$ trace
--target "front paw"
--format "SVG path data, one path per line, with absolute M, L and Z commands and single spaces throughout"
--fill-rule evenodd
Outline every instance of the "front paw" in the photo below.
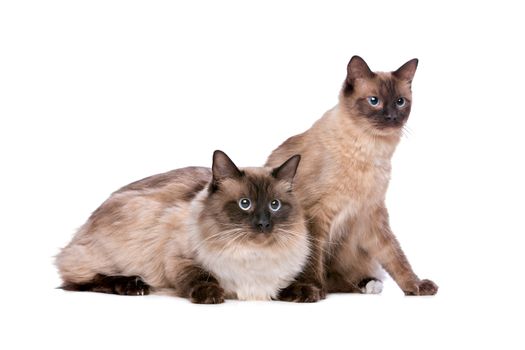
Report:
M 279 292 L 279 300 L 283 301 L 313 303 L 326 298 L 326 294 L 324 290 L 313 284 L 307 283 L 302 283 L 296 282 L 292 284 Z
M 190 294 L 190 301 L 194 303 L 201 304 L 216 304 L 223 303 L 225 298 L 225 293 L 223 289 L 218 284 L 206 282 L 196 285 L 192 290 Z
M 428 279 L 425 279 L 420 281 L 419 286 L 419 295 L 435 295 L 437 292 L 439 288 L 434 282 Z
M 418 296 L 435 295 L 437 292 L 439 287 L 432 281 L 427 279 L 411 282 L 410 286 L 404 289 L 405 295 L 412 296 Z

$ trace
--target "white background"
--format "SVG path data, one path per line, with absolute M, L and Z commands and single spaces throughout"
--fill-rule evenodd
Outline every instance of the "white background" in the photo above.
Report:
M 235 348 L 347 348 L 460 349 L 465 348 L 524 349 L 522 256 L 524 181 L 524 90 L 523 15 L 516 2 L 415 2 L 391 1 L 249 2 L 93 1 L 2 1 L 0 7 L 0 185 L 0 253 L 2 277 L 0 347 L 7 349 L 48 348 L 58 349 Z M 360 54 L 374 70 L 393 70 L 414 56 L 421 60 L 413 85 L 414 103 L 407 134 L 393 158 L 393 176 L 388 194 L 392 225 L 418 275 L 435 280 L 441 287 L 436 297 L 406 298 L 392 281 L 387 282 L 382 296 L 334 295 L 317 304 L 304 305 L 275 302 L 229 302 L 219 306 L 199 306 L 182 299 L 159 296 L 137 298 L 66 292 L 54 288 L 61 284 L 51 259 L 89 215 L 114 189 L 145 176 L 188 165 L 210 165 L 212 150 L 223 149 L 240 165 L 262 165 L 272 150 L 288 137 L 303 131 L 335 104 L 350 56 Z

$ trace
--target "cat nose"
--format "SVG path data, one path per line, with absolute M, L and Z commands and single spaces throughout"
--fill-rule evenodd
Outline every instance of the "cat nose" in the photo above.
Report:
M 260 232 L 265 233 L 267 233 L 271 231 L 272 227 L 270 219 L 266 216 L 262 216 L 258 218 L 257 218 L 255 222 L 254 223 L 255 228 Z
M 397 121 L 397 119 L 398 119 L 396 115 L 390 114 L 386 114 L 388 115 L 384 115 L 386 116 L 384 117 L 386 121 Z

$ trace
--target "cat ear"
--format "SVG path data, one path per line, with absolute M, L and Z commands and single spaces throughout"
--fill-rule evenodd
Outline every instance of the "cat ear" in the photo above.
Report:
M 225 178 L 232 178 L 241 177 L 242 173 L 228 156 L 223 152 L 217 149 L 213 154 L 213 162 L 212 166 L 213 180 L 215 183 Z
M 300 155 L 294 155 L 286 161 L 279 167 L 273 169 L 272 174 L 273 177 L 279 180 L 283 180 L 291 183 L 292 182 L 297 170 L 301 157 Z
M 347 80 L 350 81 L 360 78 L 364 79 L 371 78 L 375 75 L 370 69 L 365 61 L 361 57 L 356 55 L 351 58 L 348 64 L 347 69 Z
M 418 66 L 418 59 L 415 58 L 411 60 L 402 65 L 399 69 L 392 73 L 397 78 L 411 82 L 415 74 L 417 66 Z

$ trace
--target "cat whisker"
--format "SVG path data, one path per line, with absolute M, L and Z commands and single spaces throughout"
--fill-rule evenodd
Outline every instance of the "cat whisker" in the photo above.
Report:
M 401 129 L 403 137 L 408 138 L 413 135 L 411 128 L 407 125 L 405 124 Z
M 237 240 L 240 246 L 241 243 L 243 238 L 248 236 L 245 233 L 245 235 L 239 235 L 235 237 L 231 240 L 227 242 L 226 243 L 222 248 L 216 255 L 215 261 L 218 261 L 220 258 L 228 248 L 230 248 Z
M 195 251 L 199 249 L 204 245 L 213 241 L 219 243 L 230 240 L 236 237 L 240 234 L 244 233 L 244 231 L 239 229 L 234 230 L 220 231 L 200 241 L 199 244 L 194 247 Z

